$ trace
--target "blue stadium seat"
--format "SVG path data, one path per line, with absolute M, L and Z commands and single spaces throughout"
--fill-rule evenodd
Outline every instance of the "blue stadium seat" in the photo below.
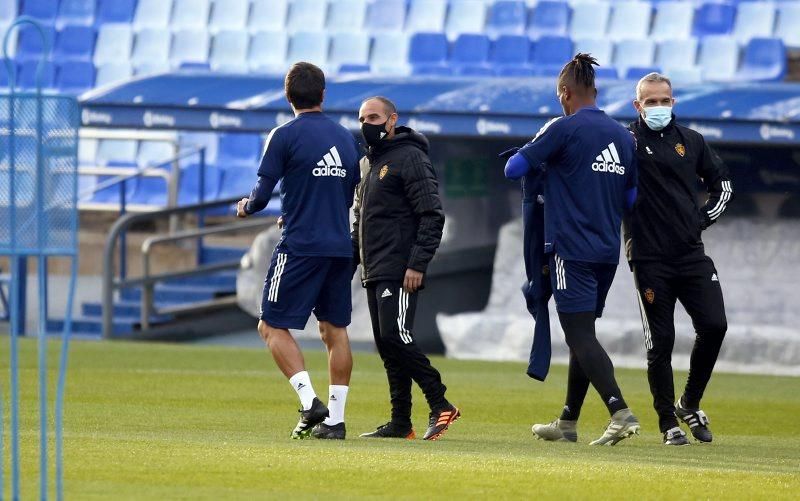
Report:
M 289 14 L 285 28 L 292 33 L 301 31 L 306 32 L 321 32 L 325 30 L 325 26 L 327 10 L 325 3 L 318 0 L 293 0 L 289 9 Z
M 656 10 L 650 37 L 657 41 L 680 39 L 686 39 L 690 37 L 694 16 L 694 11 L 687 2 L 673 1 L 656 3 Z
M 406 23 L 406 31 L 411 32 L 443 32 L 447 10 L 447 4 L 446 0 L 411 0 Z
M 527 36 L 519 35 L 506 35 L 498 37 L 493 44 L 490 57 L 490 61 L 497 67 L 505 65 L 522 66 L 527 65 L 530 58 L 531 43 Z
M 369 5 L 366 24 L 365 26 L 368 31 L 375 33 L 380 33 L 392 31 L 402 31 L 405 25 L 406 8 L 406 4 L 405 0 L 382 0 L 378 2 L 373 2 Z
M 144 140 L 140 142 L 135 162 L 139 167 L 152 166 L 157 166 L 162 164 L 175 158 L 176 154 L 175 148 L 172 143 L 165 141 L 158 141 Z
M 675 68 L 667 73 L 674 86 L 689 85 L 697 84 L 702 82 L 702 72 L 700 68 L 696 66 L 689 67 Z
M 257 181 L 257 177 L 253 168 L 251 165 L 244 165 L 239 164 L 222 167 L 220 187 L 218 198 L 229 198 L 238 196 L 247 197 Z M 279 193 L 280 182 L 272 193 Z M 229 214 L 233 212 L 231 208 L 230 212 L 225 211 Z
M 613 42 L 607 38 L 591 38 L 589 39 L 575 39 L 573 52 L 577 52 L 588 53 L 595 57 L 601 66 L 611 66 L 614 49 Z
M 371 66 L 368 64 L 344 64 L 338 67 L 338 74 L 363 74 L 365 75 L 371 73 Z
M 94 27 L 88 26 L 66 26 L 57 34 L 55 49 L 53 55 L 56 60 L 62 61 L 66 60 L 85 61 L 91 61 L 93 56 L 96 35 Z
M 154 65 L 169 66 L 169 58 L 172 36 L 170 32 L 164 29 L 152 28 L 143 28 L 136 36 L 135 42 L 130 60 L 138 74 L 140 69 Z
M 126 199 L 126 203 L 151 206 L 156 207 L 166 207 L 168 204 L 168 185 L 166 180 L 162 177 L 142 176 L 136 179 L 135 185 L 135 189 L 131 195 Z
M 219 135 L 217 162 L 223 169 L 232 165 L 244 165 L 248 166 L 252 169 L 256 166 L 260 158 L 262 142 L 259 134 L 247 133 L 225 133 Z
M 705 3 L 698 8 L 694 19 L 693 34 L 697 36 L 718 35 L 729 34 L 733 27 L 736 10 L 735 6 L 725 3 Z
M 739 57 L 739 47 L 736 41 L 731 37 L 720 35 L 710 35 L 701 39 L 698 63 L 702 71 L 703 81 L 717 81 L 722 82 L 734 80 L 738 67 Z
M 786 2 L 778 5 L 778 18 L 774 35 L 783 40 L 785 45 L 792 48 L 800 47 L 800 29 L 797 28 L 800 26 L 800 3 L 794 2 Z
M 644 68 L 654 66 L 655 52 L 655 43 L 651 40 L 624 40 L 617 43 L 615 48 L 614 65 L 619 69 L 621 74 L 626 74 L 628 68 L 635 67 Z
M 173 4 L 172 0 L 138 0 L 133 22 L 133 27 L 135 31 L 139 32 L 146 29 L 158 29 L 167 30 L 169 26 Z
M 221 31 L 238 30 L 244 30 L 247 25 L 250 6 L 249 0 L 214 0 L 208 27 L 213 34 Z
M 130 79 L 133 74 L 133 69 L 130 63 L 126 61 L 125 62 L 109 63 L 101 65 L 97 65 L 95 84 L 96 87 L 117 83 Z
M 328 14 L 326 30 L 330 33 L 351 33 L 358 32 L 364 29 L 364 23 L 366 18 L 367 4 L 367 0 L 339 0 L 331 2 Z
M 131 55 L 133 43 L 133 33 L 130 25 L 118 24 L 106 24 L 99 27 L 93 60 L 96 66 L 98 66 L 109 63 L 117 63 L 128 61 Z
M 136 0 L 117 0 L 107 1 L 100 1 L 97 11 L 97 24 L 116 23 L 129 23 L 133 20 L 134 12 L 136 4 Z
M 21 4 L 20 15 L 26 15 L 35 18 L 43 23 L 50 25 L 54 24 L 58 11 L 59 0 L 24 0 Z
M 97 164 L 101 166 L 110 165 L 113 163 L 135 165 L 138 148 L 138 143 L 136 140 L 124 139 L 101 139 L 98 144 L 95 160 Z
M 782 81 L 786 75 L 787 69 L 787 53 L 786 48 L 781 39 L 775 38 L 752 38 L 745 48 L 741 68 L 737 75 L 737 80 L 758 81 Z
M 177 68 L 186 63 L 199 63 L 203 64 L 208 62 L 209 48 L 209 36 L 207 32 L 202 30 L 183 30 L 174 33 L 173 38 L 170 56 L 170 62 L 173 67 Z
M 42 39 L 38 30 L 28 25 L 17 28 L 18 44 L 16 50 L 16 58 L 18 61 L 37 60 L 41 57 L 43 50 Z M 49 46 L 52 48 L 56 33 L 53 27 L 48 26 L 44 26 L 43 30 Z
M 653 10 L 651 4 L 647 2 L 631 1 L 633 2 L 618 2 L 613 4 L 608 31 L 608 35 L 614 40 L 635 39 L 647 39 L 650 29 Z
M 572 38 L 600 38 L 605 37 L 610 15 L 610 4 L 606 2 L 585 2 L 579 4 L 578 8 L 574 9 L 572 16 L 569 32 Z
M 285 32 L 281 31 L 276 31 L 272 32 L 257 32 L 252 35 L 247 60 L 250 72 L 269 73 L 278 73 L 286 71 L 286 58 L 288 50 L 288 38 Z
M 203 148 L 205 149 L 205 162 L 211 164 L 216 164 L 218 155 L 219 141 L 219 134 L 212 132 L 187 132 L 179 134 L 179 142 L 181 154 L 185 154 Z M 199 155 L 194 156 L 193 155 L 184 156 L 185 163 L 199 162 Z
M 287 59 L 290 63 L 298 61 L 305 61 L 310 62 L 319 66 L 326 66 L 329 49 L 329 42 L 328 35 L 323 32 L 297 32 L 292 38 L 289 44 L 289 49 Z
M 335 69 L 347 64 L 366 65 L 369 60 L 370 38 L 365 32 L 352 32 L 350 33 L 339 33 L 332 35 L 330 48 L 329 63 L 331 67 Z
M 537 3 L 531 12 L 529 19 L 527 31 L 530 37 L 538 38 L 542 36 L 562 36 L 567 34 L 569 24 L 570 10 L 569 6 L 566 2 L 558 1 L 544 0 Z
M 486 35 L 472 34 L 462 34 L 455 41 L 450 59 L 450 63 L 454 70 L 454 74 L 469 76 L 490 76 L 494 73 L 488 63 L 491 44 L 489 39 Z
M 406 34 L 398 32 L 376 34 L 373 38 L 373 42 L 370 60 L 370 64 L 373 71 L 377 73 L 396 75 L 405 75 L 409 74 L 410 70 L 408 63 L 409 39 Z
M 17 71 L 17 86 L 23 89 L 35 89 L 37 84 L 36 76 L 38 61 L 30 60 L 19 64 Z M 42 89 L 51 89 L 55 87 L 55 66 L 53 62 L 49 61 L 45 61 L 42 70 L 40 83 Z
M 661 73 L 661 68 L 654 66 L 646 66 L 642 67 L 636 66 L 636 67 L 628 67 L 624 73 L 624 79 L 627 80 L 637 81 L 646 75 L 654 72 Z
M 560 71 L 563 67 L 573 56 L 573 47 L 571 39 L 567 37 L 553 36 L 543 36 L 534 44 L 531 60 L 533 66 L 534 74 L 538 76 L 557 76 Z
M 183 205 L 200 202 L 199 192 L 200 194 L 200 165 L 197 163 L 189 163 L 191 164 L 181 166 L 181 173 L 179 182 L 178 197 L 178 204 Z M 220 182 L 221 174 L 219 168 L 215 165 L 210 163 L 206 163 L 205 172 L 205 178 L 204 201 L 208 201 L 216 199 L 220 190 Z
M 92 62 L 88 61 L 70 61 L 60 64 L 59 67 L 56 82 L 56 87 L 62 92 L 66 94 L 80 94 L 94 87 L 95 81 L 95 68 Z
M 446 36 L 441 33 L 417 33 L 411 37 L 409 52 L 409 62 L 412 66 L 414 74 L 424 74 L 428 75 L 433 74 L 449 74 L 449 69 L 442 69 L 446 64 L 448 57 L 448 42 Z
M 214 38 L 211 48 L 209 59 L 210 66 L 212 70 L 234 73 L 248 73 L 248 68 L 247 55 L 248 51 L 249 37 L 247 31 L 239 30 L 228 30 L 218 32 Z
M 174 0 L 174 4 L 171 22 L 172 31 L 197 30 L 202 30 L 206 31 L 208 26 L 210 10 L 210 0 Z
M 463 0 L 459 1 L 451 1 L 445 27 L 445 31 L 449 39 L 455 39 L 459 34 L 470 33 L 484 33 L 487 11 L 485 3 L 480 0 Z
M 595 77 L 600 80 L 615 80 L 619 78 L 618 70 L 614 67 L 608 66 L 599 66 L 595 68 Z
M 93 24 L 95 17 L 97 3 L 96 0 L 61 0 L 56 25 L 59 28 L 68 25 L 72 25 L 89 26 Z
M 695 38 L 680 40 L 667 40 L 660 43 L 657 50 L 655 62 L 658 66 L 662 67 L 667 73 L 671 73 L 676 70 L 686 67 L 694 67 L 696 61 L 698 49 L 698 40 Z
M 454 72 L 453 68 L 447 65 L 429 64 L 412 65 L 412 74 L 416 76 L 452 76 Z
M 489 36 L 494 37 L 505 34 L 519 35 L 525 33 L 527 17 L 527 8 L 525 2 L 520 0 L 500 0 L 493 3 L 489 8 L 489 13 L 486 28 L 486 32 Z
M 733 30 L 733 36 L 741 43 L 746 43 L 752 38 L 760 37 L 761 38 L 773 36 L 777 12 L 774 4 L 763 2 L 746 2 L 738 5 L 735 24 Z
M 248 24 L 248 29 L 251 33 L 260 32 L 272 32 L 283 31 L 287 17 L 288 9 L 288 0 L 252 0 L 251 12 Z

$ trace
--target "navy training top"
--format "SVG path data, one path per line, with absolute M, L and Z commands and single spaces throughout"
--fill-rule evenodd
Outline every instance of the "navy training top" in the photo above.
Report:
M 528 161 L 528 171 L 505 173 L 509 177 L 516 178 L 527 174 L 531 170 L 545 172 L 545 252 L 556 252 L 562 259 L 599 263 L 619 264 L 621 222 L 626 203 L 626 193 L 637 186 L 637 168 L 634 137 L 626 128 L 594 106 L 582 108 L 574 114 L 550 120 L 538 133 L 535 138 L 520 149 L 519 153 Z
M 284 223 L 282 237 L 276 248 L 291 255 L 306 256 L 352 257 L 349 209 L 352 205 L 355 189 L 360 180 L 359 161 L 361 154 L 356 140 L 349 131 L 320 112 L 304 112 L 294 119 L 272 130 L 267 137 L 264 153 L 258 171 L 259 180 L 251 194 L 245 210 L 249 215 L 265 208 L 274 188 L 280 179 L 281 212 Z

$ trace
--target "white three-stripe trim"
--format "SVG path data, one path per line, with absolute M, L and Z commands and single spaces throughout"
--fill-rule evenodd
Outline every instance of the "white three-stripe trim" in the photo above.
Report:
M 405 344 L 410 344 L 412 340 L 410 332 L 405 328 L 407 308 L 408 310 L 409 298 L 408 293 L 401 287 L 399 291 L 398 302 L 399 311 L 397 321 L 400 337 Z
M 639 290 L 637 290 L 636 293 L 639 305 L 641 318 L 642 319 L 645 349 L 649 350 L 652 349 L 652 339 L 650 330 L 649 323 L 644 305 L 641 294 Z
M 557 255 L 555 255 L 556 269 L 556 288 L 559 290 L 563 290 L 567 289 L 565 272 L 563 260 Z
M 732 195 L 732 187 L 730 181 L 722 181 L 722 192 L 719 199 L 715 205 L 708 213 L 710 219 L 714 220 L 720 216 L 724 212 L 727 203 L 730 199 Z
M 271 279 L 270 284 L 268 299 L 271 302 L 277 302 L 280 283 L 282 274 L 284 270 L 287 258 L 287 254 L 282 253 L 278 253 L 275 270 Z

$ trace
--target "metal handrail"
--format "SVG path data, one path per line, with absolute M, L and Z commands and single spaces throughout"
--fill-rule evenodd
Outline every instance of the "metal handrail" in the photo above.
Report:
M 146 284 L 150 279 L 154 281 L 163 280 L 163 277 L 150 276 L 146 282 L 142 279 L 135 279 L 128 281 L 124 279 L 118 281 L 114 279 L 114 251 L 120 236 L 131 226 L 145 221 L 149 221 L 187 213 L 200 212 L 213 208 L 231 205 L 239 201 L 242 197 L 230 197 L 230 198 L 178 207 L 166 208 L 155 212 L 143 213 L 132 213 L 124 215 L 115 222 L 109 231 L 103 253 L 102 305 L 103 337 L 108 338 L 112 336 L 113 326 L 113 294 L 115 289 L 140 284 Z M 183 232 L 177 235 L 187 238 L 199 238 L 198 232 L 218 232 L 217 227 L 212 227 L 207 229 Z M 249 228 L 257 225 L 251 223 L 241 223 L 234 225 L 230 225 L 230 231 Z M 199 274 L 208 272 L 207 267 L 216 265 L 205 265 L 193 270 Z M 124 262 L 119 264 L 124 267 Z
M 142 264 L 143 276 L 135 282 L 142 284 L 141 307 L 141 324 L 143 329 L 149 329 L 149 320 L 151 315 L 160 313 L 153 305 L 154 286 L 156 282 L 177 278 L 182 278 L 212 272 L 236 269 L 240 266 L 240 259 L 216 263 L 201 265 L 192 270 L 165 273 L 157 275 L 150 275 L 150 262 L 151 250 L 157 245 L 185 240 L 193 239 L 204 236 L 236 232 L 245 229 L 268 227 L 273 226 L 272 222 L 267 223 L 262 220 L 257 220 L 244 223 L 235 223 L 206 228 L 178 232 L 170 235 L 149 237 L 142 243 Z

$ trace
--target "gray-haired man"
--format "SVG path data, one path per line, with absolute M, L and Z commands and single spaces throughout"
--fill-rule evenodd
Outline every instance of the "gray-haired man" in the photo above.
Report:
M 705 254 L 701 233 L 718 219 L 734 195 L 727 168 L 698 132 L 677 124 L 672 109 L 674 101 L 670 79 L 652 72 L 639 81 L 634 106 L 640 117 L 628 127 L 636 137 L 639 172 L 638 197 L 631 215 L 625 221 L 626 250 L 634 275 L 643 324 L 648 363 L 648 378 L 665 445 L 689 445 L 686 435 L 679 427 L 678 418 L 689 426 L 693 436 L 701 442 L 711 442 L 713 436 L 708 428 L 709 419 L 700 408 L 700 402 L 709 381 L 727 329 L 727 324 L 719 275 L 712 260 Z M 676 301 L 680 301 L 692 319 L 697 336 L 691 355 L 689 375 L 682 397 L 675 402 L 671 357 L 675 338 L 674 311 Z M 704 205 L 698 204 L 695 190 L 699 177 L 709 193 Z

